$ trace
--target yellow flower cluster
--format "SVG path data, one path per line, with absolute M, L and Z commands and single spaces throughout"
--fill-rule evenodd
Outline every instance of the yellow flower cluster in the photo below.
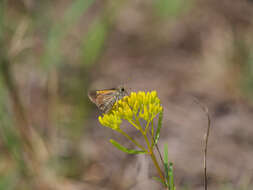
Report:
M 160 99 L 157 96 L 157 92 L 155 91 L 151 91 L 153 92 L 139 92 L 137 93 L 133 92 L 129 95 L 131 96 L 126 96 L 121 100 L 117 101 L 110 112 L 101 116 L 99 116 L 99 121 L 102 125 L 113 129 L 114 130 L 120 130 L 120 124 L 122 123 L 122 119 L 126 120 L 133 125 L 138 128 L 139 124 L 139 120 L 142 119 L 149 123 L 149 122 L 153 120 L 155 116 L 161 112 L 162 112 L 162 107 L 160 103 Z

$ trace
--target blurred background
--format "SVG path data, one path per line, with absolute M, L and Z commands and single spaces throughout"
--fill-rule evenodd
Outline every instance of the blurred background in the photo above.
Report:
M 163 149 L 163 143 L 168 143 L 169 151 L 169 160 L 174 163 L 176 188 L 182 190 L 203 189 L 203 139 L 207 124 L 206 116 L 198 105 L 194 104 L 194 97 L 209 107 L 212 121 L 208 156 L 209 190 L 250 190 L 253 186 L 253 37 L 253 2 L 249 0 L 232 1 L 228 0 L 136 0 L 130 1 L 116 0 L 0 0 L 0 156 L 0 189 L 9 190 L 49 189 L 84 190 L 123 190 L 164 189 L 152 177 L 157 175 L 154 167 L 146 155 L 128 155 L 115 149 L 109 142 L 110 137 L 129 147 L 133 146 L 123 138 L 111 130 L 101 126 L 97 120 L 99 113 L 95 106 L 88 100 L 87 93 L 89 89 L 102 89 L 115 87 L 123 84 L 132 91 L 145 91 L 156 90 L 165 109 L 164 122 L 159 146 Z M 129 134 L 138 138 L 136 131 L 128 129 Z

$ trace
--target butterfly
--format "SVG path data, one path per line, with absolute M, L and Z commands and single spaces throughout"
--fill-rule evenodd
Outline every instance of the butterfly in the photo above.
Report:
M 98 90 L 90 91 L 88 94 L 88 96 L 91 101 L 92 102 L 96 104 L 96 105 L 99 109 L 101 111 L 104 113 L 108 113 L 112 108 L 115 103 L 119 100 L 128 95 L 128 94 L 124 87 L 117 87 L 119 88 L 106 89 L 102 90 Z

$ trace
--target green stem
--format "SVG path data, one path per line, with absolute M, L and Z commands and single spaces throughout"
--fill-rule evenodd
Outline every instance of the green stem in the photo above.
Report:
M 151 135 L 152 143 L 151 147 L 155 146 L 154 145 L 154 123 L 152 118 L 151 131 Z
M 145 151 L 147 151 L 145 148 L 132 138 L 126 133 L 124 131 L 120 130 L 119 132 L 127 138 L 132 142 L 138 147 L 142 150 Z
M 158 146 L 158 143 L 156 143 L 155 146 L 156 148 L 162 163 L 164 163 L 164 161 L 162 157 L 161 153 Z M 155 140 L 153 136 L 152 138 L 152 146 L 151 146 L 153 150 L 153 148 Z
M 145 128 L 145 134 L 147 134 L 150 122 L 151 121 L 148 121 Z
M 152 132 L 152 138 L 154 138 L 154 123 L 152 118 L 152 126 L 151 131 L 152 129 L 151 134 Z
M 139 120 L 139 116 L 138 118 L 136 114 L 135 116 L 135 119 L 137 123 L 137 125 L 138 125 L 140 130 L 142 134 L 144 134 L 144 130 L 143 130 Z
M 165 183 L 166 182 L 161 169 L 158 163 L 153 151 L 151 146 L 150 145 L 148 138 L 146 134 L 143 135 L 145 139 L 148 146 L 149 151 L 149 155 L 150 155 L 153 162 L 162 181 Z
M 139 124 L 139 126 L 137 126 L 133 121 L 129 120 L 128 120 L 130 124 L 132 124 L 136 129 L 141 131 L 142 134 L 144 134 L 144 132 Z
M 135 119 L 138 125 L 141 126 L 139 119 L 139 117 L 137 117 L 136 113 L 135 115 Z
M 166 182 L 162 172 L 161 168 L 160 168 L 156 158 L 152 150 L 150 153 L 150 154 L 152 161 L 153 161 L 156 168 L 161 179 L 164 183 Z

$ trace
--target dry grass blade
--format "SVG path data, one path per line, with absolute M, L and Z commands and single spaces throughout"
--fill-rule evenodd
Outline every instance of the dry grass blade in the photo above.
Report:
M 208 183 L 207 176 L 207 157 L 208 145 L 208 141 L 210 132 L 211 124 L 211 118 L 209 112 L 209 111 L 206 105 L 202 104 L 197 98 L 194 98 L 194 102 L 198 104 L 202 109 L 206 115 L 208 122 L 207 130 L 204 137 L 204 143 L 205 141 L 204 148 L 204 190 L 207 190 Z

